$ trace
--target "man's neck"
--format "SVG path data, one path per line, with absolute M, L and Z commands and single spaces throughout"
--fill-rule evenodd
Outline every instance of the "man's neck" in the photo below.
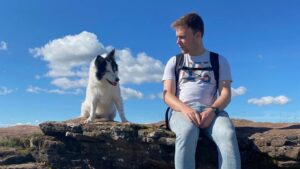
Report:
M 192 56 L 199 56 L 203 54 L 204 54 L 205 50 L 205 48 L 203 47 L 201 47 L 196 50 L 192 52 L 189 52 L 189 55 Z

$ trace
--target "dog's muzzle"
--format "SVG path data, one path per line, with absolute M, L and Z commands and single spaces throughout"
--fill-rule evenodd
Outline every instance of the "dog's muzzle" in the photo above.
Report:
M 119 80 L 120 79 L 116 79 L 116 82 L 113 82 L 107 79 L 106 79 L 108 83 L 114 86 L 116 86 Z

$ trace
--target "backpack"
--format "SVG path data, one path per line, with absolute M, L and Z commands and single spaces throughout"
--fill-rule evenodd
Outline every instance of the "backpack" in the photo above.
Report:
M 177 88 L 179 78 L 179 74 L 180 70 L 186 70 L 190 69 L 195 70 L 204 70 L 213 71 L 216 82 L 216 91 L 215 95 L 216 95 L 219 87 L 219 56 L 217 53 L 211 52 L 210 53 L 210 58 L 211 66 L 213 67 L 203 68 L 190 68 L 183 66 L 184 54 L 182 53 L 176 55 L 175 75 L 175 81 L 176 85 L 175 85 Z M 166 110 L 165 115 L 165 121 L 166 129 L 169 130 L 170 130 L 169 123 L 169 116 L 170 108 L 169 106 Z M 177 89 L 174 91 L 176 91 L 175 95 L 177 95 Z

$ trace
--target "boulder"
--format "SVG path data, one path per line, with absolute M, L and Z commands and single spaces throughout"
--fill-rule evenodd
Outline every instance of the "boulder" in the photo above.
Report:
M 32 155 L 37 162 L 44 163 L 51 168 L 68 169 L 72 168 L 85 169 L 109 169 L 174 169 L 175 136 L 173 132 L 165 130 L 163 122 L 151 124 L 145 124 L 123 123 L 108 121 L 96 120 L 92 123 L 84 124 L 84 119 L 79 118 L 62 122 L 46 122 L 39 125 L 44 134 L 40 136 L 32 138 L 30 144 L 32 151 Z M 279 168 L 294 169 L 300 168 L 299 158 L 300 146 L 300 124 L 255 123 L 250 121 L 242 120 L 233 120 L 236 128 L 237 136 L 240 150 L 243 169 L 275 169 Z M 216 147 L 214 143 L 204 136 L 200 136 L 197 147 L 196 162 L 197 169 L 217 169 L 217 156 Z

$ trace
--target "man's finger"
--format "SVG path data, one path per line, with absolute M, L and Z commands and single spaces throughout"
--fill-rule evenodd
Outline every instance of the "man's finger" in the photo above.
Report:
M 202 120 L 200 115 L 197 113 L 195 114 L 198 125 L 199 127 L 201 124 L 201 120 Z
M 190 115 L 190 119 L 197 127 L 199 125 L 197 119 L 195 115 L 197 114 L 195 112 L 191 112 Z

